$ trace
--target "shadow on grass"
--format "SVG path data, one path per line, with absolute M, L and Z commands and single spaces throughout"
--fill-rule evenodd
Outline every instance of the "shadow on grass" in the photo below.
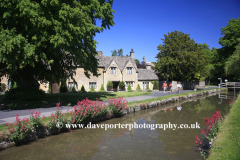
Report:
M 82 100 L 87 98 L 90 100 L 97 100 L 104 101 L 108 99 L 110 98 L 108 97 L 117 98 L 120 96 L 126 97 L 130 97 L 144 95 L 150 94 L 152 93 L 142 92 L 89 92 L 85 93 L 59 93 L 51 94 L 47 93 L 46 96 L 46 100 L 40 101 L 28 101 L 8 100 L 4 100 L 4 95 L 0 95 L 0 110 L 20 110 L 25 109 L 44 108 L 55 107 L 57 103 L 61 102 L 61 106 L 73 106 L 77 104 L 77 101 L 82 101 Z

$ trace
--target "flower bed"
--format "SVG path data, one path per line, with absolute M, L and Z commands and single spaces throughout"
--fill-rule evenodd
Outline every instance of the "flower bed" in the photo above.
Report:
M 202 132 L 201 132 L 204 136 L 204 140 L 202 141 L 201 142 L 199 138 L 196 134 L 195 139 L 196 146 L 197 146 L 200 153 L 203 159 L 206 159 L 208 155 L 207 149 L 211 148 L 213 146 L 213 142 L 217 136 L 218 131 L 219 132 L 222 122 L 221 116 L 219 111 L 214 111 L 216 112 L 211 115 L 210 120 L 207 116 L 205 119 L 205 123 L 207 127 L 207 129 L 202 129 Z
M 100 101 L 92 101 L 87 98 L 81 101 L 78 101 L 73 110 L 69 111 L 66 113 L 62 113 L 62 109 L 60 106 L 60 102 L 56 104 L 55 114 L 51 114 L 51 119 L 45 127 L 42 122 L 40 117 L 41 113 L 32 111 L 30 114 L 30 119 L 25 117 L 22 121 L 19 117 L 17 113 L 16 120 L 14 124 L 10 124 L 6 123 L 10 132 L 10 139 L 17 144 L 37 138 L 56 133 L 63 131 L 71 130 L 71 128 L 66 128 L 66 124 L 86 124 L 89 122 L 93 122 L 97 120 L 101 120 L 121 115 L 121 114 L 126 107 L 127 101 L 122 98 L 124 97 L 120 97 L 114 99 L 110 98 L 107 106 Z M 61 123 L 61 127 L 57 126 Z M 66 120 L 70 117 L 70 120 Z M 43 119 L 45 118 L 43 115 Z

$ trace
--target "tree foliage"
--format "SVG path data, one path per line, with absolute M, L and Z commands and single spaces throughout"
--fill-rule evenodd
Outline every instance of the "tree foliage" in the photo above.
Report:
M 112 56 L 117 56 L 124 57 L 123 53 L 123 49 L 122 48 L 117 51 L 116 50 L 116 49 L 112 51 L 110 52 L 112 52 Z
M 82 85 L 81 89 L 81 93 L 86 93 L 84 85 Z
M 222 45 L 222 47 L 227 47 L 226 57 L 228 57 L 233 54 L 234 51 L 236 47 L 240 40 L 240 17 L 237 19 L 230 19 L 226 27 L 221 28 L 221 34 L 225 36 L 221 37 L 220 38 L 218 42 Z
M 119 84 L 120 89 L 123 90 L 124 90 L 125 86 L 125 84 L 122 80 Z
M 61 81 L 60 89 L 60 93 L 66 93 L 68 91 L 65 78 L 62 78 Z
M 239 75 L 240 71 L 240 42 L 237 46 L 235 51 L 233 55 L 232 54 L 226 62 L 225 69 L 226 75 L 232 75 L 238 80 L 240 80 L 240 73 Z
M 132 89 L 129 83 L 127 90 L 129 91 L 127 92 L 132 92 Z
M 153 90 L 159 90 L 158 83 L 156 80 L 154 81 Z
M 138 83 L 137 88 L 136 90 L 140 92 L 142 91 L 139 84 Z
M 71 90 L 71 92 L 76 92 L 75 86 L 74 84 Z
M 22 85 L 27 85 L 34 79 L 41 81 L 57 81 L 63 78 L 73 77 L 73 73 L 67 71 L 78 66 L 84 67 L 85 75 L 89 78 L 88 70 L 97 76 L 98 75 L 97 70 L 98 62 L 95 56 L 97 55 L 96 48 L 96 42 L 94 38 L 95 35 L 114 25 L 113 17 L 115 12 L 112 8 L 113 0 L 99 0 L 83 1 L 73 0 L 59 1 L 55 0 L 49 1 L 44 0 L 38 1 L 30 1 L 20 0 L 16 1 L 6 0 L 0 2 L 1 8 L 0 13 L 1 17 L 0 22 L 0 76 L 7 74 L 11 75 L 10 78 Z M 96 20 L 98 19 L 101 24 L 96 26 Z
M 142 62 L 137 64 L 137 68 L 147 69 L 146 68 L 146 63 L 147 62 L 143 61 Z
M 100 90 L 100 92 L 105 92 L 105 90 L 103 85 L 102 83 Z
M 109 90 L 113 88 L 113 85 L 112 81 L 108 81 L 107 86 L 107 90 Z
M 163 44 L 161 44 L 156 48 L 160 51 L 159 52 L 155 58 L 159 58 L 155 64 L 154 70 L 158 73 L 158 76 L 160 76 L 170 80 L 188 81 L 193 80 L 199 80 L 200 78 L 205 76 L 205 68 L 208 63 L 207 58 L 204 54 L 200 52 L 200 48 L 194 40 L 190 38 L 189 34 L 186 34 L 182 32 L 176 31 L 172 32 L 167 34 L 169 35 L 164 35 Z
M 93 85 L 91 85 L 90 92 L 95 92 Z

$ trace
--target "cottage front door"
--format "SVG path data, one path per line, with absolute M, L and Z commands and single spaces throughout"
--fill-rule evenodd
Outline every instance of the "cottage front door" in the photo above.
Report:
M 113 82 L 113 91 L 116 92 L 118 91 L 118 88 L 119 82 Z

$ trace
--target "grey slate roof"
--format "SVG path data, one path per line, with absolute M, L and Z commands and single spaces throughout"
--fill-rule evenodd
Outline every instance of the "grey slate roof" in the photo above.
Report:
M 106 71 L 112 61 L 114 60 L 121 71 L 122 71 L 128 62 L 131 61 L 136 70 L 138 70 L 134 59 L 130 57 L 126 57 L 112 56 L 103 56 L 102 51 L 96 51 L 98 52 L 98 56 L 95 57 L 98 59 L 99 59 L 99 67 L 103 67 L 105 68 L 105 72 Z
M 121 71 L 122 71 L 128 62 L 131 61 L 133 65 L 138 73 L 138 80 L 158 80 L 158 78 L 157 76 L 152 69 L 145 69 L 137 68 L 137 66 L 134 59 L 130 57 L 126 57 L 112 56 L 103 56 L 103 52 L 101 51 L 97 51 L 98 55 L 96 57 L 99 61 L 99 66 L 97 67 L 104 67 L 105 71 L 106 71 L 112 61 L 114 60 Z M 154 64 L 150 62 L 147 62 L 148 64 L 153 66 Z
M 151 81 L 154 80 L 158 80 L 158 76 L 156 75 L 152 69 L 145 69 L 139 68 L 138 71 L 138 80 L 147 80 Z

